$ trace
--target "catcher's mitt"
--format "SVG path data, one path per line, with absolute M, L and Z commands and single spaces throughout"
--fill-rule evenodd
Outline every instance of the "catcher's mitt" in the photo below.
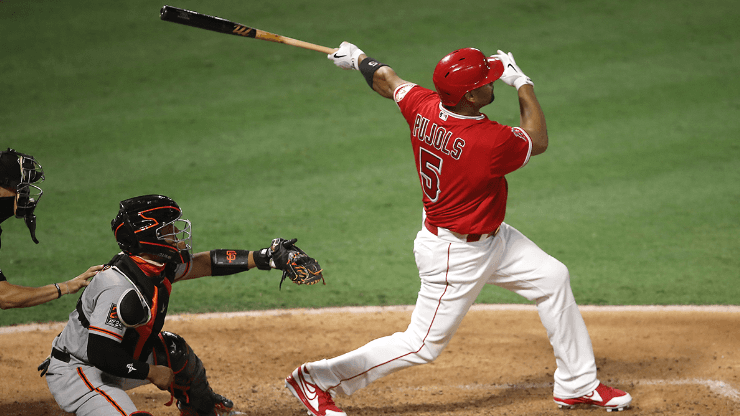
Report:
M 297 239 L 286 240 L 281 238 L 277 238 L 272 241 L 270 249 L 272 256 L 272 261 L 277 269 L 283 270 L 283 274 L 280 283 L 280 289 L 286 277 L 296 284 L 303 284 L 310 285 L 314 284 L 320 280 L 325 284 L 322 273 L 322 269 L 317 261 L 313 258 L 309 256 L 301 249 L 294 245 Z

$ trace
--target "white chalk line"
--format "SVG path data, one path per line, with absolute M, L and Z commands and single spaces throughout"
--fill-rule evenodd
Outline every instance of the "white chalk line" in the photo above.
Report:
M 609 385 L 647 385 L 651 386 L 660 385 L 674 386 L 691 385 L 695 385 L 707 387 L 714 393 L 736 402 L 740 402 L 740 392 L 727 383 L 721 380 L 717 380 L 694 378 L 692 379 L 682 379 L 670 380 L 656 379 L 650 380 L 646 379 L 634 380 L 609 380 Z M 531 383 L 509 384 L 503 384 L 481 384 L 450 386 L 441 387 L 437 386 L 414 387 L 394 388 L 395 391 L 446 391 L 452 389 L 473 391 L 486 390 L 521 390 L 544 389 L 551 389 L 554 383 Z
M 181 321 L 211 319 L 223 319 L 243 317 L 252 317 L 275 316 L 297 314 L 307 314 L 312 315 L 338 313 L 371 313 L 394 312 L 412 312 L 415 305 L 396 305 L 394 306 L 368 306 L 313 308 L 281 309 L 216 313 L 192 314 L 188 313 L 182 314 L 168 315 L 165 321 Z M 711 312 L 740 313 L 740 306 L 736 305 L 631 305 L 619 306 L 607 305 L 603 306 L 595 305 L 583 305 L 578 308 L 584 312 Z M 0 335 L 17 333 L 63 329 L 66 322 L 50 322 L 48 323 L 28 324 L 0 327 Z M 536 306 L 529 304 L 474 304 L 470 310 L 475 311 L 537 311 Z

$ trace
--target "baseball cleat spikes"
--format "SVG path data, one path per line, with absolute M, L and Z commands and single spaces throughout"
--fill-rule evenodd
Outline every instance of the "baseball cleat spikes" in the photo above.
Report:
M 606 412 L 620 412 L 628 408 L 628 405 L 627 407 L 615 408 L 609 408 L 593 405 L 591 406 L 593 407 L 602 408 L 606 410 Z M 577 405 L 566 405 L 558 404 L 558 408 L 561 409 L 574 409 L 579 406 Z

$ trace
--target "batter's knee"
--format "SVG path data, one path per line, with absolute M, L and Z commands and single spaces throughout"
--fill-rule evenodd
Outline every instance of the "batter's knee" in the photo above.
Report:
M 433 343 L 428 343 L 428 342 L 424 344 L 424 347 L 419 351 L 418 355 L 427 363 L 430 363 L 436 360 L 441 354 L 447 344 L 445 343 L 444 345 Z
M 415 355 L 422 363 L 431 363 L 439 357 L 449 342 L 450 338 L 449 334 L 445 334 L 440 338 L 435 338 L 434 334 L 426 334 L 425 338 L 417 337 L 411 330 L 403 333 L 397 334 L 405 338 L 405 343 L 411 351 L 416 351 Z
M 549 269 L 548 272 L 554 287 L 570 286 L 570 278 L 569 271 L 566 265 L 554 258 L 550 256 L 550 261 L 548 265 Z

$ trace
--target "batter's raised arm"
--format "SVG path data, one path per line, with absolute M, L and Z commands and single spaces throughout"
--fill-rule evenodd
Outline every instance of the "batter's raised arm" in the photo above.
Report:
M 500 49 L 496 55 L 492 56 L 502 61 L 504 68 L 504 72 L 500 78 L 504 83 L 517 89 L 520 106 L 520 127 L 526 131 L 532 140 L 533 143 L 531 155 L 537 155 L 542 153 L 548 148 L 548 136 L 544 114 L 534 92 L 532 80 L 522 72 L 516 63 L 511 52 L 507 54 Z
M 392 99 L 393 92 L 398 86 L 407 82 L 400 78 L 391 67 L 367 56 L 363 51 L 356 46 L 348 42 L 343 42 L 340 46 L 334 53 L 327 55 L 328 59 L 332 60 L 334 64 L 343 69 L 352 70 L 359 70 L 365 78 L 369 86 L 380 95 L 386 98 Z

